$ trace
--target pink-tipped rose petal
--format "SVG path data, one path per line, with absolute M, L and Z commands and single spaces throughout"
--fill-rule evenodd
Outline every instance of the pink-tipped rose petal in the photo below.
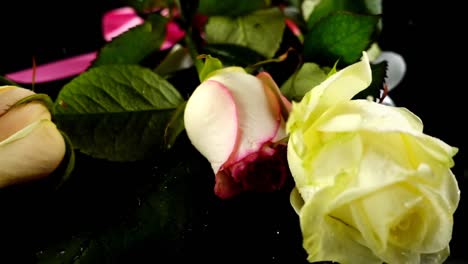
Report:
M 210 79 L 223 84 L 228 87 L 234 98 L 237 108 L 239 128 L 240 132 L 238 145 L 236 149 L 225 165 L 227 166 L 240 160 L 246 156 L 259 150 L 265 142 L 270 141 L 276 134 L 281 120 L 277 118 L 277 114 L 273 113 L 267 96 L 265 93 L 262 82 L 254 76 L 240 71 L 224 71 L 210 78 Z
M 105 13 L 102 19 L 102 28 L 104 39 L 107 41 L 111 41 L 115 37 L 134 27 L 143 23 L 145 21 L 140 17 L 139 17 L 133 8 L 129 7 L 123 7 Z
M 257 77 L 263 84 L 264 90 L 265 88 L 265 93 L 272 108 L 272 113 L 276 114 L 275 118 L 280 121 L 278 121 L 278 128 L 275 136 L 271 140 L 273 143 L 286 137 L 285 122 L 282 118 L 281 109 L 280 103 L 278 99 L 278 94 L 285 111 L 289 113 L 291 109 L 291 104 L 287 98 L 282 95 L 280 89 L 272 78 L 271 75 L 266 72 L 262 72 L 257 75 Z
M 184 115 L 184 122 L 187 133 L 192 143 L 203 156 L 205 156 L 211 164 L 215 174 L 219 169 L 232 153 L 237 143 L 238 133 L 238 121 L 237 108 L 232 94 L 224 85 L 216 81 L 209 80 L 202 83 L 193 93 L 187 103 Z
M 85 54 L 41 65 L 36 67 L 36 72 L 35 83 L 40 83 L 52 81 L 66 78 L 74 76 L 86 70 L 90 66 L 92 62 L 97 56 L 97 52 L 91 52 Z M 33 79 L 33 69 L 27 69 L 16 72 L 7 74 L 6 73 L 6 77 L 11 80 L 18 83 L 32 83 Z

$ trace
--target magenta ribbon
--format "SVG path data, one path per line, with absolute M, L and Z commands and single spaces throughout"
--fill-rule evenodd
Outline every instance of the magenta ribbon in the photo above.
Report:
M 86 70 L 96 58 L 99 52 L 95 51 L 84 54 L 56 61 L 37 66 L 35 70 L 35 83 L 41 83 L 58 80 L 71 77 L 79 74 Z M 138 16 L 134 9 L 130 7 L 123 7 L 104 13 L 102 20 L 102 30 L 105 41 L 110 41 L 115 37 L 138 25 L 142 24 L 144 20 Z M 159 50 L 164 50 L 170 48 L 182 38 L 184 37 L 185 32 L 174 22 L 170 21 L 166 26 L 166 34 L 165 39 Z M 18 83 L 32 83 L 33 79 L 33 69 L 31 68 L 4 75 L 9 79 Z

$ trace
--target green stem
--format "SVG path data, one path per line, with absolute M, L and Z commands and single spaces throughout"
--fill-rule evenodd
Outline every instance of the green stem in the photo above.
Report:
M 198 57 L 199 53 L 198 52 L 195 44 L 191 36 L 192 36 L 192 32 L 191 21 L 187 21 L 187 18 L 186 18 L 181 5 L 180 0 L 174 0 L 175 4 L 180 13 L 184 25 L 188 25 L 185 29 L 186 33 L 184 39 L 187 45 L 187 48 L 196 68 L 197 71 L 199 76 L 203 68 L 203 64 L 202 62 Z
M 187 32 L 187 33 L 184 38 L 185 42 L 186 42 L 189 53 L 193 61 L 199 75 L 201 74 L 203 67 L 203 63 L 198 57 L 199 55 L 195 45 L 191 37 L 191 30 L 190 28 Z

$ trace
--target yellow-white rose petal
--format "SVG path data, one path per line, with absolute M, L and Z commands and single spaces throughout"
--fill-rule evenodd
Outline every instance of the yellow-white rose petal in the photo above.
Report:
M 31 124 L 0 143 L 0 187 L 7 186 L 13 184 L 40 178 L 46 176 L 55 170 L 63 159 L 65 152 L 65 143 L 63 137 L 57 129 L 54 123 L 46 119 L 42 119 Z

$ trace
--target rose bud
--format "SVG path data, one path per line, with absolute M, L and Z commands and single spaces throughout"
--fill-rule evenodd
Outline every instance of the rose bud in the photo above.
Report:
M 215 72 L 206 80 L 199 85 L 188 100 L 184 115 L 185 127 L 189 138 L 194 146 L 208 159 L 215 174 L 215 194 L 222 198 L 229 198 L 243 191 L 273 191 L 281 188 L 288 173 L 286 161 L 286 148 L 284 144 L 275 144 L 275 142 L 285 137 L 285 123 L 281 113 L 281 104 L 289 106 L 289 102 L 283 98 L 279 101 L 279 90 L 274 82 L 267 73 L 261 73 L 256 77 L 245 72 L 242 68 L 230 67 Z
M 61 162 L 65 154 L 65 143 L 61 134 L 51 120 L 51 114 L 45 105 L 38 101 L 33 101 L 13 107 L 12 106 L 20 100 L 35 93 L 26 89 L 13 86 L 0 86 L 0 188 L 18 183 L 25 182 L 45 177 L 55 170 Z

